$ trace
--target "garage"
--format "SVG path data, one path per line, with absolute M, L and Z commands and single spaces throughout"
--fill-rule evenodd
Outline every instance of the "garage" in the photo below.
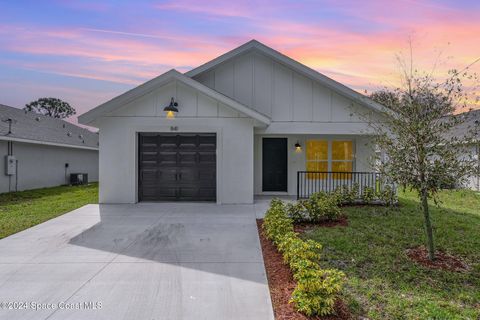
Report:
M 139 169 L 138 193 L 140 201 L 216 201 L 216 133 L 138 133 L 139 153 L 138 159 Z

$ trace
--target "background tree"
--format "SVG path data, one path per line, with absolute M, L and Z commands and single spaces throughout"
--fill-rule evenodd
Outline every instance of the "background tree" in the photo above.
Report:
M 68 103 L 57 98 L 53 98 L 49 97 L 50 98 L 41 98 L 35 101 L 30 102 L 30 103 L 25 105 L 24 110 L 31 111 L 41 114 L 56 118 L 64 119 L 76 114 L 76 110 Z
M 472 102 L 471 98 L 476 95 L 472 88 L 466 90 L 461 82 L 472 80 L 476 82 L 476 75 L 468 73 L 468 68 L 462 71 L 453 70 L 449 72 L 446 80 L 438 82 L 429 74 L 420 73 L 411 66 L 406 68 L 406 64 L 402 62 L 402 84 L 398 88 L 392 89 L 385 88 L 372 94 L 370 98 L 386 107 L 384 118 L 380 121 L 369 120 L 370 126 L 376 133 L 375 144 L 383 151 L 383 155 L 377 155 L 375 160 L 379 165 L 379 170 L 394 182 L 406 188 L 410 188 L 416 191 L 420 200 L 423 212 L 429 259 L 435 260 L 434 238 L 429 208 L 428 198 L 432 198 L 438 204 L 437 192 L 445 186 L 456 185 L 463 183 L 467 175 L 478 169 L 478 164 L 466 149 L 465 144 L 473 139 L 473 128 L 469 128 L 465 133 L 460 135 L 454 134 L 452 129 L 466 121 L 466 114 L 455 115 L 456 110 L 467 105 Z

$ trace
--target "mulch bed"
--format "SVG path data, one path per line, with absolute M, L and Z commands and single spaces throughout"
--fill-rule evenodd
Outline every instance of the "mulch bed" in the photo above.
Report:
M 308 317 L 300 313 L 295 310 L 293 304 L 289 303 L 291 295 L 296 285 L 291 271 L 288 266 L 284 264 L 282 255 L 277 250 L 273 243 L 264 236 L 263 231 L 261 227 L 263 223 L 263 219 L 258 219 L 257 224 L 267 276 L 274 313 L 276 320 L 290 320 L 294 319 L 305 320 L 319 319 L 324 320 L 338 320 L 351 319 L 350 313 L 346 305 L 340 299 L 336 301 L 335 306 L 336 315 L 321 317 Z
M 434 261 L 429 260 L 428 255 L 428 251 L 425 246 L 418 246 L 420 247 L 411 248 L 406 250 L 406 255 L 413 261 L 425 267 L 435 269 L 440 269 L 455 272 L 465 272 L 469 270 L 469 266 L 458 258 L 444 252 L 440 250 L 436 250 L 435 259 Z
M 329 227 L 344 226 L 344 227 L 348 226 L 348 220 L 346 216 L 342 216 L 335 220 L 328 220 L 320 222 L 310 223 L 296 223 L 294 226 L 294 231 L 300 233 L 306 232 L 313 229 L 317 227 Z

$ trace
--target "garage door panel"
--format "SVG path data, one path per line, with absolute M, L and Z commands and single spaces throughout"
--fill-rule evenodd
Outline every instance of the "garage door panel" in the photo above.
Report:
M 196 165 L 197 161 L 197 152 L 193 151 L 179 151 L 178 154 L 179 158 L 178 159 L 179 165 L 183 166 L 186 165 Z
M 139 200 L 156 201 L 215 201 L 216 197 L 216 134 L 197 134 L 193 133 L 179 134 L 149 133 L 145 135 L 140 132 L 139 137 Z
M 207 152 L 198 152 L 198 156 L 199 158 L 198 160 L 200 164 L 215 164 L 216 162 L 216 155 L 215 153 Z
M 160 164 L 167 165 L 176 165 L 177 161 L 177 152 L 173 151 L 163 151 L 159 153 L 158 160 L 157 160 Z

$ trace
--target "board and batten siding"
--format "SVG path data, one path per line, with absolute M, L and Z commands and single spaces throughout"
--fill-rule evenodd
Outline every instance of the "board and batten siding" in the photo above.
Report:
M 234 110 L 228 106 L 178 81 L 173 81 L 126 104 L 115 111 L 104 116 L 97 122 L 100 130 L 100 184 L 99 195 L 100 203 L 134 203 L 138 201 L 138 148 L 137 134 L 141 132 L 217 133 L 217 203 L 253 203 L 253 132 L 254 120 Z M 170 103 L 171 96 L 179 103 L 179 111 L 175 119 L 166 119 L 163 108 Z
M 115 117 L 165 117 L 164 107 L 170 104 L 172 96 L 178 104 L 179 111 L 175 118 L 246 118 L 246 116 L 224 104 L 178 81 L 173 81 L 165 85 L 134 100 L 126 104 L 120 108 L 108 114 L 108 116 Z
M 259 52 L 251 51 L 225 62 L 194 77 L 194 79 L 209 87 L 226 95 L 241 103 L 246 105 L 271 118 L 273 122 L 362 122 L 353 110 L 359 108 L 358 104 L 326 87 L 314 80 L 270 58 Z

